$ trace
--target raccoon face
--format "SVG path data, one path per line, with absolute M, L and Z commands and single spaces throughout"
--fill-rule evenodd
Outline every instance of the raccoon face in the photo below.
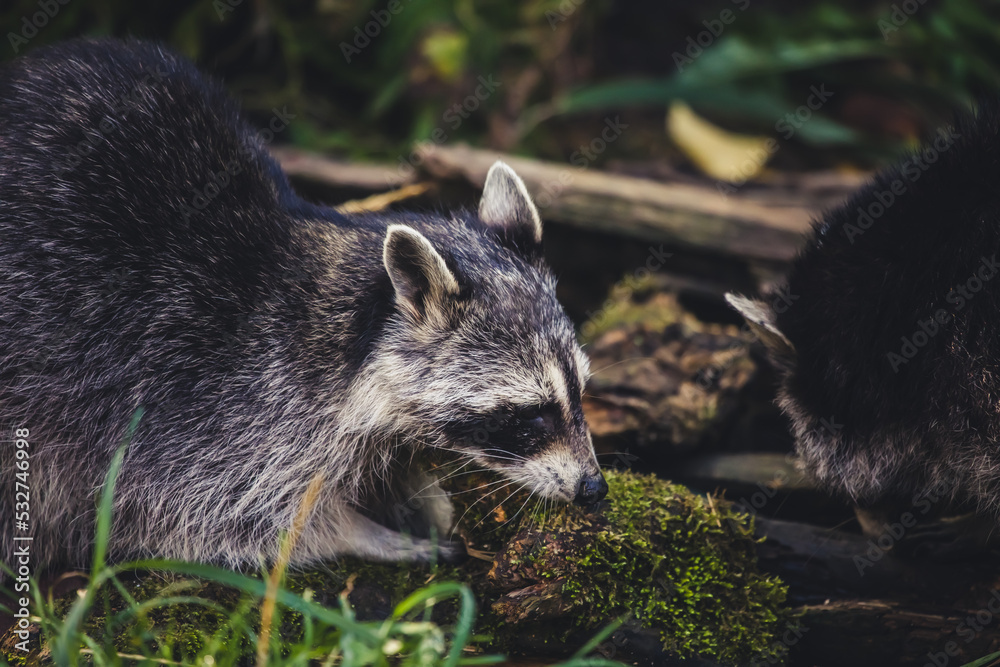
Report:
M 589 373 L 587 358 L 577 344 L 573 328 L 555 296 L 555 281 L 541 259 L 541 221 L 523 183 L 507 165 L 497 162 L 488 175 L 477 219 L 422 226 L 426 235 L 409 225 L 391 225 L 386 232 L 383 261 L 395 293 L 396 315 L 390 326 L 390 345 L 381 350 L 394 385 L 388 390 L 410 418 L 401 428 L 417 435 L 427 445 L 458 452 L 543 497 L 589 505 L 604 498 L 608 488 L 596 461 L 580 398 Z

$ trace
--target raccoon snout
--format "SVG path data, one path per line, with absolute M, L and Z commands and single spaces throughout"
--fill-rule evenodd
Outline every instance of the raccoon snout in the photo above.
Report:
M 602 474 L 599 472 L 595 475 L 584 475 L 579 484 L 577 492 L 573 502 L 578 505 L 585 507 L 590 506 L 604 499 L 608 492 L 609 488 Z

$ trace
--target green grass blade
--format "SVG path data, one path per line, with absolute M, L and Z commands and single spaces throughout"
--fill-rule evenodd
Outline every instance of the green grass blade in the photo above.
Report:
M 262 598 L 266 591 L 266 582 L 261 580 L 218 567 L 202 564 L 163 560 L 146 560 L 124 564 L 118 569 L 142 569 L 163 570 L 197 577 L 225 585 Z M 284 589 L 279 589 L 277 599 L 285 607 L 301 613 L 309 615 L 318 620 L 346 632 L 356 633 L 367 641 L 373 642 L 378 640 L 378 634 L 369 627 L 347 618 L 339 612 L 329 609 Z
M 961 667 L 984 667 L 999 659 L 1000 659 L 1000 652 L 995 652 L 964 665 Z
M 464 649 L 472 632 L 475 621 L 476 611 L 476 601 L 471 591 L 467 586 L 454 582 L 443 582 L 415 592 L 402 601 L 395 609 L 391 620 L 396 620 L 418 606 L 440 597 L 458 596 L 461 601 L 459 613 L 455 628 L 452 648 L 442 667 L 456 667 L 459 663 Z
M 110 576 L 114 576 L 114 571 L 104 568 L 113 516 L 113 497 L 115 483 L 124 458 L 125 451 L 143 414 L 143 408 L 139 407 L 134 413 L 123 442 L 114 455 L 105 478 L 105 483 L 98 507 L 95 542 L 91 575 L 84 596 L 74 602 L 61 627 L 52 648 L 52 658 L 59 667 L 76 665 L 81 641 L 80 629 L 93 603 L 96 593 Z
M 627 618 L 623 617 L 605 627 L 592 638 L 573 655 L 572 659 L 584 658 L 595 650 L 623 624 Z
M 113 457 L 105 479 L 105 483 L 98 509 L 94 552 L 93 556 L 92 577 L 104 568 L 113 516 L 114 489 L 127 447 L 144 413 L 144 409 L 140 406 L 134 413 L 126 433 L 125 439 Z

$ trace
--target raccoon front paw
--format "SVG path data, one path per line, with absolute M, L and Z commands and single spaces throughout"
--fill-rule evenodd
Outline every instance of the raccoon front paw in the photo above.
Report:
M 420 517 L 428 527 L 436 530 L 438 536 L 444 536 L 450 534 L 454 521 L 454 509 L 448 494 L 439 486 L 438 481 L 427 473 L 416 472 L 410 484 L 417 489 L 411 497 L 411 501 L 417 506 Z
M 469 555 L 463 542 L 459 540 L 438 543 L 436 546 L 438 560 L 450 564 L 457 565 L 468 560 Z

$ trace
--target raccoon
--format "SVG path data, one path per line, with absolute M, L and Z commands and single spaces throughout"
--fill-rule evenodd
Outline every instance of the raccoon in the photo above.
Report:
M 827 487 L 852 499 L 860 506 L 943 503 L 971 504 L 987 514 L 1000 511 L 1000 190 L 1000 100 L 984 100 L 974 114 L 961 114 L 953 125 L 940 130 L 901 163 L 878 174 L 844 204 L 815 223 L 810 239 L 788 273 L 786 284 L 762 300 L 726 295 L 762 340 L 781 375 L 778 402 L 792 421 L 797 450 L 806 470 Z
M 371 559 L 422 561 L 463 556 L 461 545 L 430 538 L 448 536 L 452 507 L 427 470 L 427 453 L 446 449 L 546 499 L 592 505 L 607 493 L 580 403 L 589 364 L 555 295 L 555 279 L 543 260 L 541 221 L 522 181 L 502 162 L 490 169 L 477 212 L 345 214 L 300 200 L 235 102 L 187 61 L 159 45 L 139 41 L 81 40 L 37 49 L 0 72 L 0 412 L 8 433 L 0 466 L 0 533 L 31 536 L 36 565 L 83 565 L 93 548 L 95 502 L 115 451 L 127 440 L 115 490 L 109 554 L 114 560 L 153 556 L 247 567 L 277 558 L 279 533 L 290 528 L 309 482 L 321 474 L 323 483 L 290 559 L 295 566 L 349 554 Z M 30 526 L 14 525 L 15 435 L 29 454 Z M 129 438 L 128 424 L 139 407 L 145 411 Z M 12 564 L 11 541 L 6 539 L 0 557 Z

